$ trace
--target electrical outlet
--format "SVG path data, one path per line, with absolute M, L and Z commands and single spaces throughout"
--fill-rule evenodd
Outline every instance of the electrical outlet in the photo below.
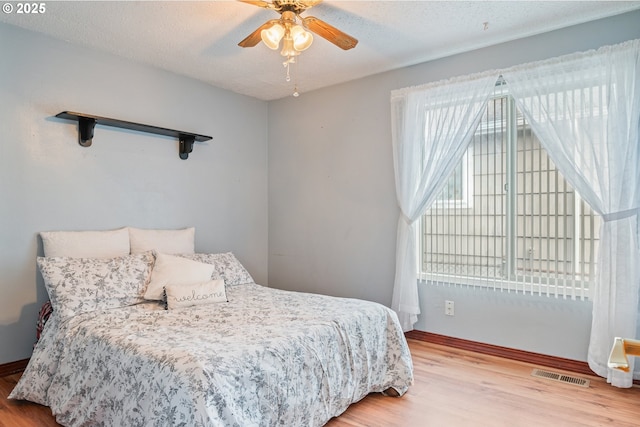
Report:
M 454 301 L 446 300 L 445 303 L 445 315 L 452 316 L 454 315 Z

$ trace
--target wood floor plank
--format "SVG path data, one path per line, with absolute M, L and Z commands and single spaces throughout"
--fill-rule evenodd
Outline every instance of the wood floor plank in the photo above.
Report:
M 415 377 L 414 384 L 404 396 L 399 398 L 386 397 L 379 394 L 371 394 L 349 408 L 345 413 L 329 422 L 326 427 L 385 427 L 392 426 L 415 427 L 467 426 L 480 427 L 534 427 L 543 426 L 566 427 L 593 427 L 600 426 L 633 427 L 640 425 L 640 388 L 620 389 L 608 385 L 604 379 L 594 376 L 576 375 L 591 380 L 588 388 L 532 377 L 531 372 L 536 367 L 560 373 L 575 374 L 558 370 L 420 341 L 408 339 L 413 358 Z M 7 396 L 21 375 L 15 374 L 0 379 L 0 427 L 58 427 L 49 408 L 32 403 L 7 400 Z
M 30 402 L 22 401 L 8 400 L 7 397 L 21 376 L 21 372 L 0 378 L 0 427 L 50 427 L 59 426 L 52 415 L 51 410 L 47 407 Z
M 344 415 L 331 421 L 329 427 L 347 426 L 352 427 L 401 425 L 406 427 L 439 426 L 473 426 L 510 427 L 565 426 L 570 427 L 621 426 L 628 427 L 640 425 L 640 388 L 620 389 L 609 386 L 603 378 L 578 375 L 591 381 L 589 388 L 531 377 L 532 368 L 545 368 L 539 366 L 413 340 L 409 340 L 414 363 L 415 382 L 405 396 L 395 400 L 378 396 L 370 396 L 358 404 L 352 405 Z M 547 369 L 557 373 L 575 374 L 553 369 Z

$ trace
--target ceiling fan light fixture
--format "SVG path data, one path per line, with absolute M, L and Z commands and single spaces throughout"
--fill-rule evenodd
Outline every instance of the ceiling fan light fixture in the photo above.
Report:
M 359 41 L 329 24 L 313 16 L 300 17 L 300 14 L 321 3 L 323 0 L 239 0 L 239 1 L 263 8 L 273 10 L 280 14 L 280 18 L 267 21 L 256 29 L 238 44 L 243 48 L 256 46 L 262 40 L 265 45 L 273 50 L 277 50 L 284 39 L 280 53 L 284 58 L 283 65 L 286 69 L 286 81 L 291 81 L 291 64 L 297 65 L 296 57 L 303 51 L 309 48 L 313 42 L 314 34 L 326 40 L 344 50 L 352 49 Z M 299 95 L 296 83 L 293 96 Z
M 285 32 L 285 28 L 279 23 L 275 23 L 275 24 L 268 28 L 261 31 L 261 38 L 264 44 L 271 49 L 274 50 L 278 49 L 281 40 L 284 36 Z
M 313 41 L 313 36 L 310 32 L 306 31 L 301 25 L 296 25 L 291 28 L 290 32 L 293 43 L 293 47 L 295 50 L 300 52 L 305 50 L 310 47 Z

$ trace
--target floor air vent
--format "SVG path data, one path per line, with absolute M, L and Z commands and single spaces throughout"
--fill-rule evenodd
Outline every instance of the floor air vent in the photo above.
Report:
M 586 379 L 578 377 L 547 371 L 539 369 L 533 369 L 532 376 L 540 378 L 552 380 L 565 383 L 579 386 L 584 387 L 589 387 L 590 381 Z

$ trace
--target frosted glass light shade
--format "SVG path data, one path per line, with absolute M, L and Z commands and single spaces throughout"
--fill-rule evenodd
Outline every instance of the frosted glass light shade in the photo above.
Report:
M 293 45 L 293 40 L 290 36 L 285 36 L 284 38 L 283 47 L 281 51 L 281 55 L 286 57 L 288 58 L 296 56 L 300 54 L 300 52 L 295 49 Z
M 261 38 L 265 45 L 271 49 L 274 50 L 278 49 L 280 41 L 283 38 L 285 31 L 284 27 L 280 23 L 276 23 L 269 28 L 261 31 Z
M 310 32 L 306 31 L 301 25 L 296 25 L 291 28 L 291 37 L 293 41 L 293 48 L 297 51 L 303 51 L 307 49 L 311 45 L 313 41 L 313 36 Z

